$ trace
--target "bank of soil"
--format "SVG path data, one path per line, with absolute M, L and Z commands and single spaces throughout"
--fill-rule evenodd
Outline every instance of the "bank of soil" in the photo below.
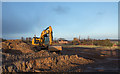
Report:
M 2 72 L 83 72 L 85 68 L 85 65 L 88 65 L 94 63 L 94 60 L 86 58 L 83 57 L 78 55 L 79 54 L 63 54 L 66 53 L 62 51 L 62 54 L 58 54 L 55 52 L 51 52 L 47 50 L 40 50 L 40 47 L 36 47 L 31 45 L 31 43 L 29 43 L 19 40 L 9 40 L 5 41 L 1 43 L 2 45 L 1 49 L 2 51 L 1 50 L 2 58 Z M 66 51 L 66 48 L 63 48 L 64 51 Z

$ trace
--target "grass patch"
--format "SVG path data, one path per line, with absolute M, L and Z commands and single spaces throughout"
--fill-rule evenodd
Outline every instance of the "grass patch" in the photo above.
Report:
M 105 46 L 101 46 L 89 45 L 62 45 L 62 47 L 81 47 L 92 48 L 96 48 L 109 49 L 116 49 L 116 48 L 120 49 L 120 46 L 119 48 L 117 47 L 111 47 Z
M 89 47 L 90 48 L 99 47 L 101 46 L 89 45 L 61 45 L 64 47 Z

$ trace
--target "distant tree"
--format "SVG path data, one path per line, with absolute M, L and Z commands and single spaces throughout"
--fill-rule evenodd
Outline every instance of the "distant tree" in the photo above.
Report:
M 21 40 L 24 41 L 24 37 L 21 37 Z
M 26 41 L 29 41 L 29 39 L 30 38 L 26 37 Z
M 107 39 L 105 40 L 106 46 L 113 46 L 113 43 L 110 42 L 110 39 Z
M 33 40 L 31 39 L 33 38 L 29 37 L 29 41 Z
M 93 41 L 92 40 L 88 40 L 87 38 L 87 40 L 85 39 L 83 40 L 82 41 L 81 39 L 80 44 L 85 45 L 92 45 L 93 43 Z
M 2 38 L 2 42 L 3 42 L 7 40 Z M 0 41 L 1 41 L 1 40 L 0 39 Z
M 94 40 L 93 43 L 94 45 L 99 46 L 97 45 L 102 46 L 113 46 L 113 42 L 112 44 L 109 39 L 105 39 L 107 40 Z
M 79 42 L 77 41 L 72 41 L 72 44 L 75 45 L 79 45 Z
M 116 43 L 117 46 L 120 46 L 120 41 L 117 42 L 119 43 Z

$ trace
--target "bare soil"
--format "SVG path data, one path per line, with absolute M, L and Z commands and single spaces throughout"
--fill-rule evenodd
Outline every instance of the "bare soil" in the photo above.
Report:
M 93 63 L 92 63 L 84 65 L 84 70 L 83 68 L 82 72 L 116 72 L 120 71 L 119 65 L 120 57 L 119 52 L 120 54 L 120 50 L 118 49 L 113 50 L 111 49 L 108 50 L 107 48 L 107 50 L 103 49 L 92 48 L 78 47 L 67 47 L 63 48 L 63 52 L 62 50 L 63 55 L 73 55 L 75 54 L 79 56 L 80 57 L 81 57 L 92 60 L 93 61 L 95 62 Z
M 40 47 L 37 47 L 33 46 L 29 43 L 23 42 L 25 41 L 17 40 L 8 40 L 4 42 L 2 42 L 2 46 L 1 48 L 2 50 L 0 54 L 2 54 L 2 72 L 102 72 L 100 71 L 104 72 L 109 71 L 115 72 L 119 70 L 118 65 L 118 61 L 120 60 L 118 55 L 119 51 L 117 49 L 113 51 L 114 50 L 106 50 L 90 48 L 78 47 L 63 47 L 63 49 L 61 52 L 61 54 L 57 54 L 56 52 L 51 52 L 47 50 L 40 50 Z

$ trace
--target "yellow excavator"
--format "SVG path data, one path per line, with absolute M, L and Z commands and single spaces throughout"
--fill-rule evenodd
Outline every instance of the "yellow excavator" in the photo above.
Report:
M 52 27 L 50 26 L 48 27 L 44 30 L 42 32 L 40 37 L 36 37 L 36 36 L 32 38 L 32 45 L 39 46 L 41 47 L 42 50 L 43 48 L 48 50 L 51 51 L 61 51 L 63 49 L 61 48 L 63 47 L 59 46 L 52 45 L 53 41 L 53 36 Z M 45 44 L 45 40 L 46 40 L 48 36 L 49 40 L 48 44 Z

